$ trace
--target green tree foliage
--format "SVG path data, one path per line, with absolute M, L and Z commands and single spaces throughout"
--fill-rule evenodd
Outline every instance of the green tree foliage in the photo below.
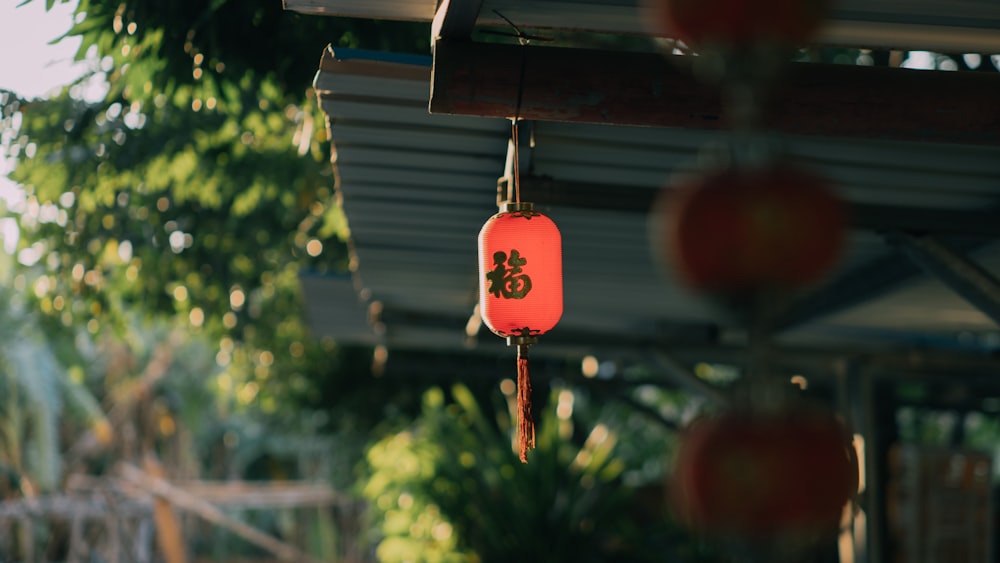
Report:
M 18 162 L 10 177 L 25 188 L 25 200 L 12 206 L 20 227 L 19 262 L 33 269 L 28 281 L 40 309 L 64 327 L 84 326 L 94 334 L 108 326 L 126 332 L 131 309 L 178 316 L 219 343 L 219 365 L 232 365 L 260 390 L 253 397 L 264 410 L 274 411 L 289 393 L 303 393 L 310 383 L 307 376 L 330 351 L 307 338 L 297 277 L 301 268 L 346 272 L 345 223 L 335 196 L 329 147 L 315 98 L 307 91 L 326 44 L 426 52 L 429 32 L 424 25 L 300 16 L 283 10 L 279 0 L 192 0 L 165 2 L 79 0 L 75 25 L 65 36 L 82 38 L 77 58 L 91 62 L 93 72 L 51 99 L 21 100 L 12 92 L 0 92 L 2 146 Z

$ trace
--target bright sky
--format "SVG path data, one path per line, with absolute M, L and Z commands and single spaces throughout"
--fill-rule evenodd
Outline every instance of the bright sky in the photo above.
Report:
M 22 0 L 0 0 L 0 84 L 0 88 L 13 91 L 23 98 L 43 97 L 50 92 L 70 82 L 82 74 L 82 70 L 73 66 L 73 57 L 80 43 L 79 39 L 67 39 L 54 45 L 48 44 L 66 32 L 72 25 L 76 2 L 65 3 L 57 2 L 51 11 L 45 12 L 45 0 L 33 0 L 28 4 L 18 7 Z M 6 178 L 13 164 L 0 159 L 0 199 L 5 200 L 12 207 L 16 207 L 18 200 L 23 201 L 23 192 Z M 17 240 L 17 228 L 12 219 L 0 217 L 0 244 L 6 252 L 12 253 Z
M 71 27 L 76 2 L 56 3 L 51 11 L 45 12 L 45 0 L 31 0 L 28 4 L 18 7 L 22 0 L 0 0 L 0 53 L 5 53 L 0 59 L 0 88 L 12 90 L 23 97 L 30 98 L 43 96 L 54 88 L 64 85 L 82 74 L 72 68 L 72 59 L 80 43 L 78 38 L 68 39 L 53 45 L 47 44 L 64 33 Z

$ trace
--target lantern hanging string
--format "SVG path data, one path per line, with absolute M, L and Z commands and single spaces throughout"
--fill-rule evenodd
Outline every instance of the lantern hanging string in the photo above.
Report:
M 513 167 L 514 199 L 515 203 L 520 204 L 520 176 L 519 153 L 519 131 L 520 111 L 522 106 L 527 57 L 525 48 L 529 43 L 531 38 L 509 19 L 498 11 L 494 10 L 496 14 L 506 21 L 514 30 L 520 46 L 520 53 L 518 85 L 514 113 L 511 119 L 512 124 L 511 130 L 513 147 Z
M 512 132 L 513 154 L 513 176 L 515 203 L 520 204 L 520 175 L 519 152 L 519 132 L 518 117 L 515 116 L 512 120 Z
M 520 72 L 514 116 L 511 118 L 512 124 L 511 131 L 513 147 L 513 169 L 514 197 L 515 203 L 520 204 L 520 175 L 519 152 L 520 139 L 519 138 L 519 130 L 520 112 L 522 103 L 526 61 L 526 56 L 523 51 L 527 41 L 521 38 L 521 51 Z

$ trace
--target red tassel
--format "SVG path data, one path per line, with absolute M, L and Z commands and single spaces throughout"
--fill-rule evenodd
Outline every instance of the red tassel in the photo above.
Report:
M 527 452 L 535 447 L 535 431 L 532 417 L 531 390 L 531 385 L 528 367 L 527 345 L 519 345 L 517 357 L 518 378 L 517 413 L 519 456 L 522 463 L 527 463 Z

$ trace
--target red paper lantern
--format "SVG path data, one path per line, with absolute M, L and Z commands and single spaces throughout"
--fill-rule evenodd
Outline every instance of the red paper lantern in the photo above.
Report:
M 680 182 L 665 193 L 658 242 L 681 280 L 692 288 L 719 294 L 741 295 L 763 288 L 799 288 L 819 281 L 832 267 L 839 257 L 843 246 L 846 216 L 844 206 L 822 177 L 806 169 L 781 160 L 759 168 L 730 168 L 712 171 Z
M 561 235 L 553 221 L 542 213 L 534 211 L 532 203 L 505 204 L 502 212 L 491 217 L 483 226 L 479 235 L 480 289 L 480 312 L 485 323 L 496 335 L 503 337 L 526 337 L 537 336 L 551 330 L 562 316 L 562 266 Z
M 526 453 L 534 444 L 534 431 L 530 410 L 530 384 L 527 368 L 527 349 L 538 337 L 554 327 L 562 315 L 563 305 L 561 236 L 557 227 L 547 216 L 534 210 L 532 203 L 506 203 L 500 212 L 486 221 L 479 234 L 480 314 L 487 327 L 496 334 L 507 339 L 508 344 L 518 346 L 518 424 L 521 461 L 526 461 Z
M 705 46 L 744 47 L 753 44 L 799 45 L 808 41 L 822 24 L 829 10 L 829 0 L 647 0 L 653 9 L 653 18 L 663 34 L 682 40 L 699 48 Z
M 671 482 L 671 501 L 681 522 L 705 534 L 738 540 L 783 542 L 799 546 L 836 533 L 845 507 L 857 492 L 859 470 L 850 434 L 832 412 L 822 409 L 792 409 L 758 413 L 733 411 L 695 421 L 683 432 Z

